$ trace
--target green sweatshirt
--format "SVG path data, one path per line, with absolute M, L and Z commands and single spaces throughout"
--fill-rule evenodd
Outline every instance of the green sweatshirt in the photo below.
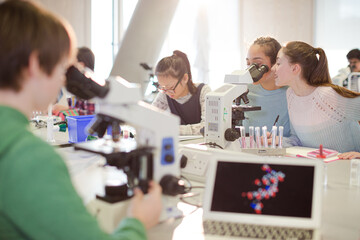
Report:
M 99 240 L 104 239 L 146 239 L 146 232 L 142 223 L 136 219 L 128 218 L 123 220 L 116 231 L 111 235 L 104 233 L 99 227 L 95 218 L 88 213 L 72 184 L 66 165 L 59 155 L 48 144 L 32 134 L 28 129 L 28 120 L 23 114 L 12 108 L 0 106 L 0 208 L 0 239 L 42 239 L 46 240 L 53 239 Z

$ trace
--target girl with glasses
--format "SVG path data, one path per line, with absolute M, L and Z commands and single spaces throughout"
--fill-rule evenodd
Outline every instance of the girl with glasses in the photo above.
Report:
M 211 91 L 209 86 L 202 83 L 200 84 L 194 84 L 192 80 L 192 76 L 189 61 L 185 53 L 177 50 L 174 51 L 172 56 L 166 57 L 160 60 L 155 69 L 155 75 L 157 76 L 159 93 L 152 104 L 160 109 L 168 111 L 180 117 L 181 122 L 180 131 L 180 135 L 196 135 L 200 134 L 200 129 L 204 127 L 205 121 L 205 94 Z

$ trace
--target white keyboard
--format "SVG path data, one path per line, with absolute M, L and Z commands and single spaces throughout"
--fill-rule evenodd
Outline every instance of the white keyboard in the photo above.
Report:
M 279 239 L 304 240 L 313 239 L 313 230 L 311 229 L 288 228 L 284 227 L 267 226 L 246 224 L 232 223 L 230 222 L 214 221 L 207 220 L 203 222 L 204 231 L 205 235 L 210 234 L 208 235 L 229 236 L 242 238 L 265 239 Z

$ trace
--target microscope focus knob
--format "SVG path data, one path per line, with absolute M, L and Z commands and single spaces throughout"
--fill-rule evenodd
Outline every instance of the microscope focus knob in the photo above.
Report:
M 239 132 L 234 129 L 230 128 L 228 128 L 225 132 L 225 140 L 233 142 L 234 141 L 240 137 L 240 136 Z
M 179 194 L 184 194 L 185 192 L 186 194 L 184 181 L 179 178 L 168 174 L 168 175 L 163 176 L 159 183 L 162 188 L 162 193 L 166 195 L 175 196 Z
M 164 147 L 165 150 L 170 150 L 172 147 L 172 145 L 170 144 L 166 144 Z
M 172 163 L 174 160 L 173 156 L 168 154 L 165 156 L 165 162 L 170 163 Z
M 189 158 L 184 155 L 183 154 L 180 160 L 180 166 L 181 168 L 185 168 L 187 164 L 188 160 L 188 159 Z

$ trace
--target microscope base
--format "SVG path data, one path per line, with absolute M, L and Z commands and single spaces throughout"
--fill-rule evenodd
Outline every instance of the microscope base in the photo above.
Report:
M 112 233 L 117 227 L 123 218 L 125 218 L 127 214 L 127 210 L 129 206 L 130 200 L 123 201 L 115 203 L 109 203 L 99 199 L 95 199 L 91 201 L 90 201 L 88 205 L 87 206 L 88 211 L 94 216 L 95 216 L 99 224 L 100 228 L 104 231 L 108 233 Z
M 127 216 L 127 212 L 131 199 L 115 203 L 109 203 L 99 199 L 91 200 L 87 206 L 88 211 L 94 216 L 95 216 L 98 222 L 101 229 L 107 233 L 112 233 L 118 226 L 122 219 Z M 178 209 L 177 204 L 179 201 L 177 197 L 163 196 L 162 201 L 163 207 L 159 222 L 162 222 L 168 219 L 181 217 L 184 213 Z

